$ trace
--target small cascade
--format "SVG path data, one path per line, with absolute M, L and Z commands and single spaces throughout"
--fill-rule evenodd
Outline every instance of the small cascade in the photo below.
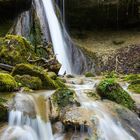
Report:
M 96 117 L 98 121 L 97 128 L 97 136 L 99 140 L 135 140 L 135 138 L 134 138 L 122 127 L 121 122 L 115 120 L 109 111 L 104 105 L 102 102 L 98 101 L 94 101 L 89 97 L 85 94 L 85 90 L 94 90 L 96 86 L 99 81 L 100 80 L 94 80 L 84 79 L 84 83 L 83 85 L 73 84 L 75 90 L 80 103 L 82 107 L 95 112 L 95 116 L 93 117 Z M 80 129 L 83 130 L 83 128 Z
M 52 132 L 51 125 L 48 119 L 47 106 L 45 100 L 41 97 L 37 97 L 32 95 L 22 94 L 20 93 L 16 95 L 12 103 L 11 108 L 12 108 L 9 114 L 9 124 L 8 128 L 5 131 L 1 138 L 1 140 L 15 140 L 13 139 L 20 140 L 53 140 L 53 136 Z

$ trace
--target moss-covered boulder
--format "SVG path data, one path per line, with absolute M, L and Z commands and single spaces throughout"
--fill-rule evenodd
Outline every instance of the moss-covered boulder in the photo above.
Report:
M 7 121 L 8 117 L 8 109 L 6 105 L 7 100 L 5 99 L 0 97 L 0 122 Z
M 5 37 L 0 39 L 0 62 L 3 63 L 8 64 L 13 66 L 20 63 L 29 63 L 28 60 L 29 56 L 30 58 L 31 59 L 36 59 L 34 58 L 38 57 L 36 53 L 34 51 L 34 47 L 24 38 L 20 36 L 14 35 L 8 35 Z
M 140 95 L 140 80 L 136 80 L 132 82 L 131 82 L 129 86 L 128 85 L 128 89 L 129 89 L 134 92 L 137 93 L 139 93 Z
M 124 80 L 131 83 L 132 82 L 136 82 L 134 81 L 140 80 L 140 74 L 128 74 L 130 75 L 126 75 L 124 78 Z
M 128 89 L 132 91 L 132 92 L 139 93 L 140 93 L 140 74 L 128 74 L 130 75 L 126 75 L 124 78 L 124 82 L 125 81 L 129 83 Z
M 72 105 L 76 103 L 76 96 L 74 91 L 66 88 L 59 88 L 61 89 L 57 89 L 56 91 L 52 96 L 52 100 L 55 105 L 60 109 L 64 108 L 64 107 Z
M 41 82 L 40 78 L 31 76 L 29 75 L 25 75 L 19 76 L 21 75 L 17 75 L 14 77 L 17 83 L 18 83 L 23 87 L 28 87 L 30 89 L 37 90 L 42 88 L 42 80 Z
M 58 84 L 59 83 L 49 77 L 48 73 L 41 67 L 35 66 L 36 65 L 26 64 L 19 64 L 17 65 L 16 65 L 12 72 L 12 74 L 13 76 L 18 75 L 22 75 L 20 76 L 25 75 L 29 75 L 35 77 L 39 77 L 37 78 L 41 79 L 43 88 L 48 89 L 55 89 L 60 87 L 60 85 Z
M 91 72 L 86 72 L 85 75 L 85 77 L 95 77 L 95 75 Z
M 9 92 L 13 91 L 17 88 L 17 84 L 14 78 L 9 74 L 4 73 L 0 73 L 0 91 L 3 92 Z
M 48 75 L 51 79 L 56 80 L 57 76 L 54 72 L 48 72 Z
M 131 97 L 127 92 L 123 90 L 121 86 L 116 82 L 115 81 L 113 78 L 107 78 L 109 79 L 105 79 L 101 81 L 97 88 L 97 91 L 100 96 L 104 99 L 108 99 L 124 106 L 130 109 L 134 109 L 135 105 L 133 104 L 135 103 Z

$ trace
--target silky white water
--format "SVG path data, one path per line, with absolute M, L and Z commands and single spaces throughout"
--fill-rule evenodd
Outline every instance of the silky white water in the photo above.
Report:
M 67 46 L 64 39 L 63 40 L 63 36 L 60 24 L 56 15 L 54 7 L 53 2 L 52 0 L 42 0 L 44 6 L 45 14 L 46 17 L 48 22 L 50 33 L 53 45 L 54 50 L 56 57 L 61 64 L 62 65 L 60 70 L 59 73 L 60 74 L 64 74 L 65 72 L 69 74 L 71 73 L 71 69 L 69 60 L 67 52 L 67 48 L 66 48 Z
M 51 125 L 48 119 L 47 123 L 44 119 L 43 121 L 41 114 L 38 112 L 44 107 L 40 108 L 39 107 L 34 96 L 28 95 L 24 93 L 22 94 L 21 95 L 20 93 L 16 95 L 12 104 L 12 109 L 9 114 L 9 123 L 8 127 L 0 139 L 3 140 L 43 140 L 53 140 L 53 137 Z M 43 110 L 43 113 L 47 115 L 46 110 Z
M 134 138 L 122 127 L 120 122 L 115 122 L 107 109 L 102 102 L 96 101 L 94 101 L 88 97 L 85 93 L 85 90 L 94 90 L 99 81 L 99 80 L 88 79 L 84 78 L 84 84 L 80 85 L 81 84 L 68 84 L 75 88 L 72 88 L 75 90 L 80 103 L 82 107 L 87 109 L 92 110 L 94 111 L 96 115 L 95 116 L 99 121 L 99 123 L 97 127 L 98 140 L 135 140 L 135 138 Z

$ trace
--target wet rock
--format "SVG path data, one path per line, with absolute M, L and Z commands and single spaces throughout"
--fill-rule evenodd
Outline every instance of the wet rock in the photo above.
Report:
M 0 122 L 4 122 L 8 120 L 8 111 L 7 100 L 3 98 L 0 97 Z
M 87 96 L 92 98 L 94 100 L 100 100 L 102 98 L 95 92 L 97 91 L 91 90 L 85 90 L 84 93 L 88 95 Z
M 92 111 L 79 107 L 72 107 L 74 108 L 69 108 L 71 109 L 67 110 L 65 114 L 63 114 L 61 119 L 64 124 L 65 125 L 80 126 L 80 125 L 91 126 L 92 124 L 91 120 L 90 119 L 91 117 L 94 113 Z
M 103 101 L 104 105 L 108 107 L 108 108 L 112 113 L 115 112 L 119 118 L 119 121 L 120 119 L 122 125 L 125 129 L 126 130 L 137 140 L 140 139 L 140 121 L 137 115 L 126 108 L 123 107 L 119 105 L 109 101 L 104 101 L 104 103 Z M 116 118 L 117 117 L 113 118 L 116 119 Z

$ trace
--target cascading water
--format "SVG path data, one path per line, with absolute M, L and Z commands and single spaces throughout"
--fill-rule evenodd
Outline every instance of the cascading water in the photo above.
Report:
M 70 87 L 73 87 L 74 85 L 74 90 L 75 90 L 78 97 L 80 103 L 82 107 L 88 109 L 88 110 L 92 110 L 94 111 L 96 115 L 95 116 L 99 121 L 97 128 L 98 134 L 98 140 L 135 140 L 135 138 L 134 138 L 122 127 L 120 122 L 118 121 L 119 122 L 114 121 L 113 117 L 109 114 L 109 112 L 102 102 L 96 101 L 94 101 L 88 97 L 85 93 L 85 90 L 91 90 L 93 91 L 96 86 L 96 84 L 100 81 L 95 81 L 87 79 L 84 79 L 84 83 L 86 83 L 82 85 L 74 84 Z
M 64 38 L 63 40 L 63 35 L 61 29 L 60 24 L 55 13 L 55 12 L 52 0 L 42 0 L 44 6 L 45 14 L 46 15 L 49 26 L 51 37 L 52 41 L 55 54 L 58 60 L 62 65 L 61 70 L 60 68 L 59 74 L 64 74 L 65 72 L 67 73 L 71 73 L 71 68 L 67 52 L 67 48 L 65 47 L 67 47 Z
M 9 114 L 9 125 L 7 129 L 5 131 L 1 138 L 1 140 L 42 140 L 53 140 L 52 130 L 51 129 L 51 125 L 48 119 L 48 115 L 46 111 L 47 111 L 46 106 L 47 106 L 45 102 L 42 98 L 38 98 L 34 96 L 25 94 L 18 93 L 15 97 L 12 104 L 12 109 Z M 39 108 L 40 107 L 42 108 Z

